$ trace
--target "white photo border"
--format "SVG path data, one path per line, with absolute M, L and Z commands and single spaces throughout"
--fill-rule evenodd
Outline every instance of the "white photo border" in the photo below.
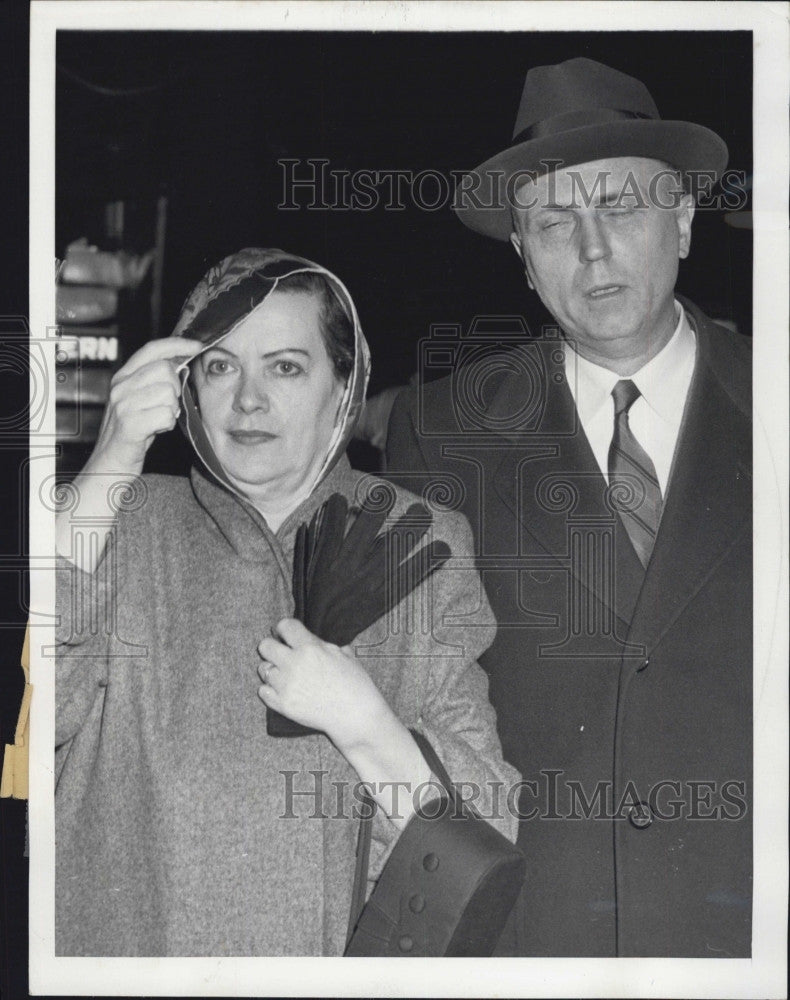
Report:
M 708 997 L 786 997 L 788 740 L 788 494 L 788 78 L 788 7 L 786 3 L 414 2 L 161 2 L 60 2 L 36 0 L 31 4 L 30 177 L 30 336 L 54 357 L 55 302 L 52 278 L 55 241 L 55 35 L 57 29 L 142 30 L 547 31 L 682 30 L 752 30 L 754 59 L 754 540 L 755 544 L 754 683 L 754 898 L 752 959 L 433 959 L 249 958 L 155 959 L 54 957 L 54 804 L 53 741 L 55 708 L 52 660 L 41 655 L 41 648 L 54 642 L 54 629 L 44 611 L 54 609 L 54 515 L 44 509 L 39 493 L 55 470 L 55 413 L 50 405 L 30 443 L 30 584 L 32 685 L 30 788 L 30 990 L 32 994 L 181 996 Z M 54 363 L 50 363 L 49 397 L 54 400 Z M 31 373 L 31 400 L 42 390 Z

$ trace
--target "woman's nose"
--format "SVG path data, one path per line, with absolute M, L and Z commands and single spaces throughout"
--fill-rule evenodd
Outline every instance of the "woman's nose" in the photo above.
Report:
M 610 249 L 603 222 L 596 212 L 592 211 L 581 219 L 580 242 L 580 259 L 584 262 L 594 261 L 609 256 Z
M 268 394 L 262 380 L 252 375 L 242 374 L 238 382 L 233 403 L 234 409 L 240 412 L 247 413 L 259 410 L 268 413 L 270 404 Z

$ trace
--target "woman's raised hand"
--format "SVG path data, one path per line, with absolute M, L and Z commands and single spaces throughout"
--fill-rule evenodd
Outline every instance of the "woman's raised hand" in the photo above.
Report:
M 110 394 L 95 447 L 85 466 L 72 485 L 79 497 L 76 510 L 66 509 L 56 516 L 56 545 L 58 553 L 86 572 L 92 572 L 100 561 L 118 510 L 110 498 L 116 485 L 133 482 L 142 471 L 146 453 L 157 434 L 174 428 L 179 411 L 181 386 L 177 371 L 178 364 L 196 354 L 203 347 L 199 341 L 171 337 L 149 342 L 134 354 L 112 378 Z M 91 539 L 83 544 L 75 544 L 74 531 L 82 532 L 84 527 Z M 80 523 L 73 523 L 74 516 Z
M 179 364 L 197 353 L 203 345 L 198 341 L 174 337 L 149 342 L 132 355 L 113 377 L 108 401 L 94 450 L 86 466 L 86 471 L 138 475 L 142 470 L 145 456 L 156 435 L 174 428 L 179 413 L 181 385 L 177 370 Z

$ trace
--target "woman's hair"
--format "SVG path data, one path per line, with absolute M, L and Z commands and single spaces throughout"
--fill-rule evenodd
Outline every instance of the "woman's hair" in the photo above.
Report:
M 331 283 L 324 275 L 314 272 L 299 272 L 278 280 L 276 291 L 287 292 L 301 292 L 317 296 L 320 302 L 320 327 L 325 346 L 338 378 L 345 382 L 353 369 L 355 356 L 355 338 L 353 321 L 347 314 Z

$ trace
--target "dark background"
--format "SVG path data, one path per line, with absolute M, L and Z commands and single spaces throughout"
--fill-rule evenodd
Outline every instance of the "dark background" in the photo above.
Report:
M 341 276 L 353 295 L 374 357 L 370 392 L 405 382 L 417 369 L 416 343 L 436 323 L 468 323 L 476 315 L 523 314 L 534 331 L 549 318 L 527 287 L 513 248 L 465 229 L 448 206 L 428 212 L 406 196 L 404 211 L 281 210 L 284 172 L 278 158 L 325 158 L 333 170 L 437 170 L 444 174 L 473 167 L 509 144 L 526 69 L 584 54 L 644 80 L 664 117 L 697 121 L 718 131 L 730 148 L 730 167 L 751 173 L 751 37 L 749 33 L 359 33 L 60 32 L 57 49 L 57 255 L 62 256 L 69 241 L 83 234 L 100 242 L 89 221 L 102 219 L 95 206 L 110 198 L 134 199 L 151 206 L 160 192 L 169 198 L 161 333 L 170 333 L 186 295 L 211 263 L 245 246 L 277 246 L 320 262 Z M 679 288 L 715 317 L 733 319 L 742 331 L 751 332 L 751 233 L 725 224 L 723 211 L 697 212 L 691 258 L 683 264 Z M 145 466 L 150 471 L 186 472 L 191 456 L 177 433 L 158 439 Z M 306 206 L 310 195 L 299 192 L 296 201 Z
M 29 451 L 25 442 L 29 393 L 28 371 L 3 348 L 10 328 L 16 328 L 20 345 L 25 346 L 25 327 L 12 318 L 28 316 L 28 21 L 27 4 L 0 3 L 0 93 L 4 96 L 0 122 L 0 189 L 3 193 L 2 230 L 2 278 L 0 297 L 3 325 L 0 344 L 0 579 L 0 745 L 12 742 L 24 683 L 19 662 L 26 617 L 27 581 L 18 568 L 3 565 L 20 554 L 20 515 L 28 502 L 21 485 L 20 470 Z M 0 804 L 0 998 L 16 1000 L 27 995 L 27 862 L 24 858 L 26 802 L 1 799 Z M 6 431 L 9 427 L 21 446 L 11 444 Z
M 58 37 L 56 254 L 62 257 L 67 243 L 83 235 L 101 244 L 100 205 L 110 199 L 126 199 L 150 206 L 160 193 L 168 196 L 162 334 L 170 331 L 186 294 L 212 262 L 246 245 L 279 246 L 314 259 L 338 273 L 353 293 L 374 357 L 373 391 L 405 381 L 417 368 L 415 345 L 434 323 L 469 323 L 475 315 L 523 313 L 533 331 L 547 318 L 527 287 L 512 248 L 466 230 L 448 208 L 429 213 L 411 205 L 401 212 L 277 211 L 282 184 L 278 157 L 324 157 L 334 169 L 458 170 L 472 167 L 509 144 L 525 73 L 529 67 L 586 55 L 644 80 L 664 117 L 697 121 L 718 131 L 730 148 L 730 166 L 751 175 L 751 34 L 714 32 L 471 34 L 67 32 Z M 27 5 L 2 4 L 4 138 L 6 182 L 4 279 L 6 316 L 27 314 Z M 751 231 L 725 225 L 722 211 L 697 213 L 691 258 L 681 265 L 680 289 L 717 317 L 733 319 L 745 334 L 751 327 Z M 12 1000 L 26 995 L 26 863 L 23 859 L 25 804 L 3 800 L 0 811 L 0 994 Z M 21 688 L 18 659 L 25 613 L 18 572 L 0 573 L 3 620 L 18 626 L 5 629 L 1 695 L 3 743 L 12 741 Z M 25 452 L 0 441 L 3 556 L 17 551 L 20 503 L 19 470 Z M 24 410 L 28 376 L 0 366 L 0 397 L 6 414 Z M 184 472 L 188 456 L 177 433 L 156 442 L 151 467 Z

